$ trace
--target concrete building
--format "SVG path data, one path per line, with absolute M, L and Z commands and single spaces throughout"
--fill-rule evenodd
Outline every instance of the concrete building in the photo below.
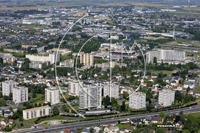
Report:
M 164 89 L 160 91 L 159 90 L 158 104 L 160 104 L 162 106 L 170 106 L 173 102 L 174 104 L 175 95 L 175 91 L 168 89 Z
M 74 66 L 74 59 L 70 59 L 66 60 L 62 62 L 60 62 L 60 66 L 62 67 L 66 67 L 73 68 Z
M 34 118 L 41 117 L 47 115 L 49 115 L 51 113 L 51 109 L 48 105 L 46 106 L 38 107 L 30 109 L 24 110 L 23 111 L 23 119 L 26 120 Z
M 99 86 L 95 84 L 84 84 L 82 89 L 79 92 L 79 109 L 83 110 L 84 109 L 99 108 L 101 108 L 101 98 L 102 100 L 101 95 L 102 87 Z
M 59 103 L 60 103 L 60 93 L 58 88 L 57 87 L 53 87 L 51 88 L 45 88 L 45 102 L 48 103 L 49 102 L 53 105 Z
M 21 103 L 29 101 L 28 100 L 28 88 L 23 86 L 16 86 L 18 87 L 14 87 L 13 90 L 13 101 L 16 103 Z
M 3 59 L 3 63 L 14 63 L 15 60 L 17 60 L 17 58 L 11 54 L 9 53 L 0 53 L 0 59 L 1 57 Z
M 154 61 L 154 57 L 156 57 L 158 63 L 161 63 L 163 60 L 163 63 L 174 64 L 184 63 L 186 58 L 185 56 L 185 52 L 184 51 L 168 50 L 159 49 L 156 51 L 151 51 L 146 53 L 146 62 L 149 63 L 151 62 L 152 64 Z
M 112 84 L 110 88 L 110 84 L 106 84 L 105 86 L 104 84 L 103 91 L 103 95 L 105 98 L 108 94 L 109 97 L 114 97 L 112 98 L 118 99 L 119 97 L 119 85 L 113 84 Z
M 42 67 L 44 67 L 51 64 L 50 63 L 49 61 L 45 62 L 37 61 L 31 61 L 33 62 L 29 63 L 29 68 L 38 69 L 42 69 Z
M 26 59 L 27 58 L 32 62 L 33 61 L 46 62 L 50 62 L 50 64 L 54 64 L 55 62 L 59 62 L 60 60 L 60 53 L 58 53 L 58 56 L 56 53 L 52 53 L 47 56 L 45 55 L 29 55 L 31 54 L 26 55 Z
M 77 80 L 73 80 L 72 82 L 71 80 L 69 85 L 70 85 L 69 93 L 71 93 L 73 95 L 79 96 L 80 85 L 78 81 Z
M 93 66 L 94 62 L 94 57 L 93 53 L 85 53 L 81 52 L 80 55 L 80 63 L 83 63 L 84 65 Z
M 5 96 L 9 96 L 10 93 L 13 93 L 13 88 L 17 86 L 17 83 L 12 80 L 8 80 L 3 82 L 2 83 L 2 95 Z
M 129 97 L 129 107 L 132 108 L 138 109 L 145 108 L 146 108 L 146 94 L 141 92 L 134 92 L 130 94 Z

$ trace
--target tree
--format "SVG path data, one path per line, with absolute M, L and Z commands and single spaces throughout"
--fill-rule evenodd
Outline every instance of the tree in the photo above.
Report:
M 162 128 L 158 128 L 155 133 L 165 133 L 163 129 Z
M 183 111 L 180 111 L 180 114 L 183 114 Z
M 163 111 L 161 111 L 159 115 L 160 117 L 164 118 L 165 115 Z
M 12 100 L 12 93 L 9 94 L 9 99 Z
M 23 127 L 25 125 L 22 123 L 20 123 L 20 126 Z
M 153 63 L 157 65 L 157 57 L 154 57 L 153 62 Z
M 123 98 L 127 100 L 130 98 L 128 96 L 130 95 L 126 92 L 123 93 Z
M 35 92 L 36 91 L 33 91 L 32 98 L 35 98 L 37 96 Z
M 59 115 L 60 112 L 58 108 L 56 107 L 54 107 L 53 111 L 53 115 Z
M 123 101 L 121 107 L 121 111 L 125 111 L 126 106 L 125 105 L 125 101 Z
M 103 97 L 103 102 L 104 106 L 107 106 L 111 104 L 110 101 L 110 97 L 107 95 L 104 99 Z
M 12 107 L 11 107 L 8 109 L 12 112 L 14 112 Z
M 114 106 L 118 105 L 118 104 L 116 99 L 112 97 L 111 100 L 111 104 Z
M 2 99 L 0 99 L 0 107 L 5 106 L 6 106 L 6 100 Z
M 4 117 L 4 110 L 2 110 L 2 114 Z
M 150 111 L 153 109 L 154 109 L 154 105 L 150 103 L 147 107 L 147 110 Z

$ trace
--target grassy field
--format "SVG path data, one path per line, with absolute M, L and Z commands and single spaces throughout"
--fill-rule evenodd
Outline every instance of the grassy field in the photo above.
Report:
M 195 91 L 198 92 L 200 92 L 200 85 L 198 85 Z
M 163 74 L 167 74 L 167 76 L 171 75 L 171 71 L 163 70 L 161 71 L 152 71 L 152 74 L 156 74 L 157 75 L 162 72 Z
M 195 117 L 200 117 L 200 112 L 196 113 L 185 114 L 187 115 L 185 116 L 191 115 Z
M 146 6 L 159 7 L 168 6 L 166 5 L 161 4 L 157 4 L 145 3 L 131 3 L 132 5 L 141 6 Z
M 198 7 L 194 8 L 182 8 L 183 10 L 192 11 L 200 11 L 200 8 Z
M 43 94 L 36 94 L 36 97 L 34 98 L 32 98 L 32 93 L 29 93 L 29 97 L 35 101 L 32 103 L 44 103 L 45 99 L 45 95 Z
M 51 125 L 47 122 L 43 123 L 38 125 L 41 126 L 46 126 L 44 127 L 49 126 Z

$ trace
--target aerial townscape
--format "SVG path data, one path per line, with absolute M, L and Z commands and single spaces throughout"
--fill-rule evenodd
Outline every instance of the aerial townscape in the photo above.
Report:
M 200 0 L 74 0 L 0 0 L 0 126 L 0 133 L 8 132 L 19 133 L 39 133 L 43 132 L 52 133 L 200 133 L 200 127 L 200 7 Z

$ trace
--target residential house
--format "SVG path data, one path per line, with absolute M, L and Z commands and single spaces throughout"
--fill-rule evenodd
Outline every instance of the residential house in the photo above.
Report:
M 161 117 L 154 117 L 152 121 L 152 123 L 158 123 L 163 122 L 163 118 Z
M 110 127 L 113 125 L 108 124 L 110 125 L 108 125 L 104 128 L 104 132 L 110 132 Z
M 179 121 L 174 125 L 179 129 L 181 129 L 183 125 L 184 124 L 180 121 Z

